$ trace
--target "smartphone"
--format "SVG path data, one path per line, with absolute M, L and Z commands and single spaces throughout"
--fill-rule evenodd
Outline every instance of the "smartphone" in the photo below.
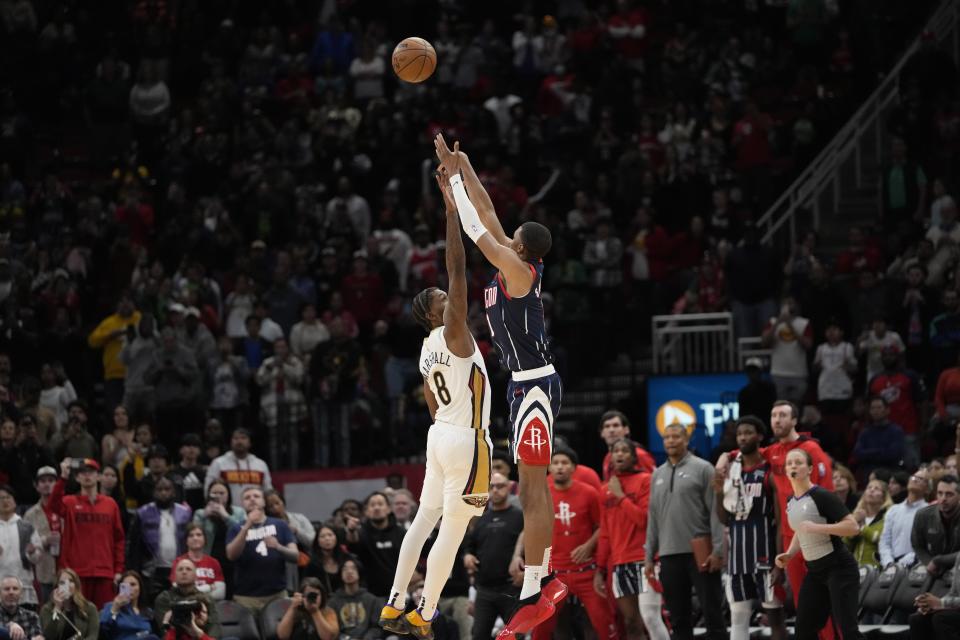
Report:
M 126 597 L 129 597 L 131 593 L 131 587 L 129 583 L 122 582 L 119 586 L 119 594 Z

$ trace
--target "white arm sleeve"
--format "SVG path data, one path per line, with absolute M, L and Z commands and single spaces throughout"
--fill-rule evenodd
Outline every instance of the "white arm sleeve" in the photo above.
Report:
M 459 218 L 463 229 L 475 244 L 483 234 L 488 232 L 487 231 L 480 219 L 479 215 L 475 207 L 469 199 L 462 181 L 462 177 L 458 174 L 450 178 L 450 182 L 455 202 L 457 206 Z

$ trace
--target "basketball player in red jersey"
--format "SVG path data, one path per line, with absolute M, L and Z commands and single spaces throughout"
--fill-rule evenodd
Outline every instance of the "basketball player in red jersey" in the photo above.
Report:
M 605 456 L 602 465 L 603 479 L 608 480 L 613 472 L 613 466 L 609 449 L 614 443 L 622 438 L 631 439 L 630 421 L 625 414 L 616 410 L 608 410 L 601 416 L 599 430 L 600 435 L 608 448 L 608 452 Z M 656 464 L 651 454 L 638 444 L 634 443 L 638 470 L 651 473 L 656 469 Z

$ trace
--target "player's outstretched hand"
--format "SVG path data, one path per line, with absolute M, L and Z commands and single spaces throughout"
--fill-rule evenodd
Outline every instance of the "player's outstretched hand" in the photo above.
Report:
M 436 154 L 438 159 L 446 172 L 448 177 L 459 173 L 459 165 L 460 161 L 459 150 L 459 142 L 455 141 L 453 150 L 451 151 L 441 133 L 438 133 L 434 141 Z
M 456 213 L 457 209 L 453 196 L 452 189 L 449 184 L 449 175 L 444 167 L 441 165 L 437 172 L 436 177 L 437 183 L 443 197 L 447 214 Z

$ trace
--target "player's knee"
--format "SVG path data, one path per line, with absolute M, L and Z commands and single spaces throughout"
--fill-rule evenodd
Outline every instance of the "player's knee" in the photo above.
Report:
M 421 506 L 416 513 L 415 520 L 420 519 L 431 526 L 432 529 L 440 520 L 443 514 L 443 507 L 438 507 L 430 508 Z

